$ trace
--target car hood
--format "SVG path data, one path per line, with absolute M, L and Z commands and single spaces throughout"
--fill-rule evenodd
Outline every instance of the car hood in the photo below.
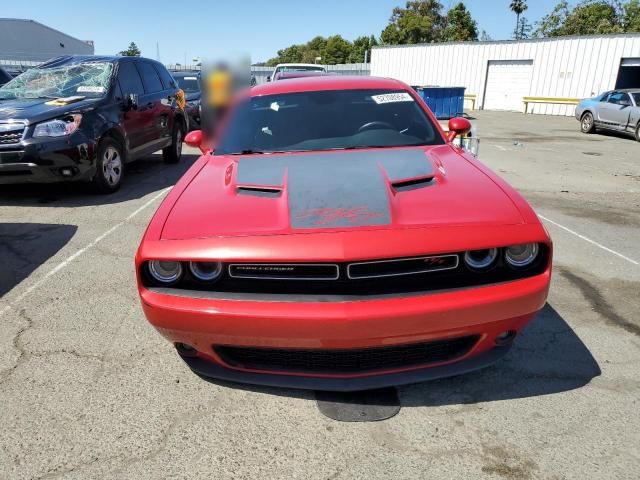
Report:
M 100 99 L 87 99 L 71 102 L 65 105 L 52 105 L 46 104 L 54 99 L 13 99 L 11 100 L 0 100 L 0 121 L 14 119 L 19 119 L 26 120 L 30 123 L 35 123 L 62 115 L 71 112 L 94 106 Z
M 477 224 L 498 225 L 523 223 L 523 217 L 509 196 L 471 160 L 449 145 L 431 147 L 374 149 L 346 151 L 235 156 L 210 156 L 207 162 L 178 198 L 166 219 L 162 233 L 162 239 L 187 239 L 229 236 L 307 233 L 364 229 L 388 229 Z

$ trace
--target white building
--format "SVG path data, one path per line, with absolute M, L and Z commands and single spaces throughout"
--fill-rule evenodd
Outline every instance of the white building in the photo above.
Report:
M 523 97 L 584 98 L 615 88 L 640 88 L 640 34 L 622 34 L 510 41 L 472 42 L 373 47 L 371 63 L 371 75 L 396 78 L 414 86 L 465 86 L 467 95 L 476 96 L 476 109 L 524 111 Z M 559 115 L 573 115 L 575 106 L 558 104 L 529 104 L 528 113 Z

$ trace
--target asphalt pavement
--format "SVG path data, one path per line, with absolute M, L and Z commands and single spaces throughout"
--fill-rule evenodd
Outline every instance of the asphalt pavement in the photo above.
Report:
M 367 478 L 635 479 L 640 473 L 640 143 L 617 135 L 582 135 L 575 119 L 492 112 L 472 112 L 481 141 L 480 158 L 513 185 L 533 204 L 554 239 L 554 276 L 547 306 L 521 335 L 509 355 L 493 367 L 472 374 L 399 388 L 400 411 L 390 419 L 376 422 L 338 422 L 320 413 L 313 392 L 210 383 L 194 375 L 144 318 L 137 297 L 132 258 L 149 219 L 167 191 L 198 156 L 190 149 L 179 165 L 164 165 L 158 154 L 131 165 L 123 188 L 113 196 L 95 196 L 81 186 L 0 186 L 0 479 L 154 479 L 158 478 L 335 479 Z

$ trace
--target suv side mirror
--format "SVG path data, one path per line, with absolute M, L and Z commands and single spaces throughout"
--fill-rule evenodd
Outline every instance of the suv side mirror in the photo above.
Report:
M 138 107 L 138 95 L 136 94 L 131 93 L 126 95 L 125 100 L 125 109 L 128 110 L 136 110 Z

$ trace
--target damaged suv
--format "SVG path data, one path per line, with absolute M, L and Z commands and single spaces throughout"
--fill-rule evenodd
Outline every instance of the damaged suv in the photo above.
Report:
M 65 181 L 89 181 L 98 193 L 112 193 L 121 186 L 127 163 L 162 149 L 164 162 L 177 163 L 181 155 L 183 137 L 188 128 L 184 112 L 183 93 L 164 66 L 152 60 L 136 57 L 64 56 L 49 61 L 18 76 L 0 88 L 0 184 L 19 183 L 49 183 Z

